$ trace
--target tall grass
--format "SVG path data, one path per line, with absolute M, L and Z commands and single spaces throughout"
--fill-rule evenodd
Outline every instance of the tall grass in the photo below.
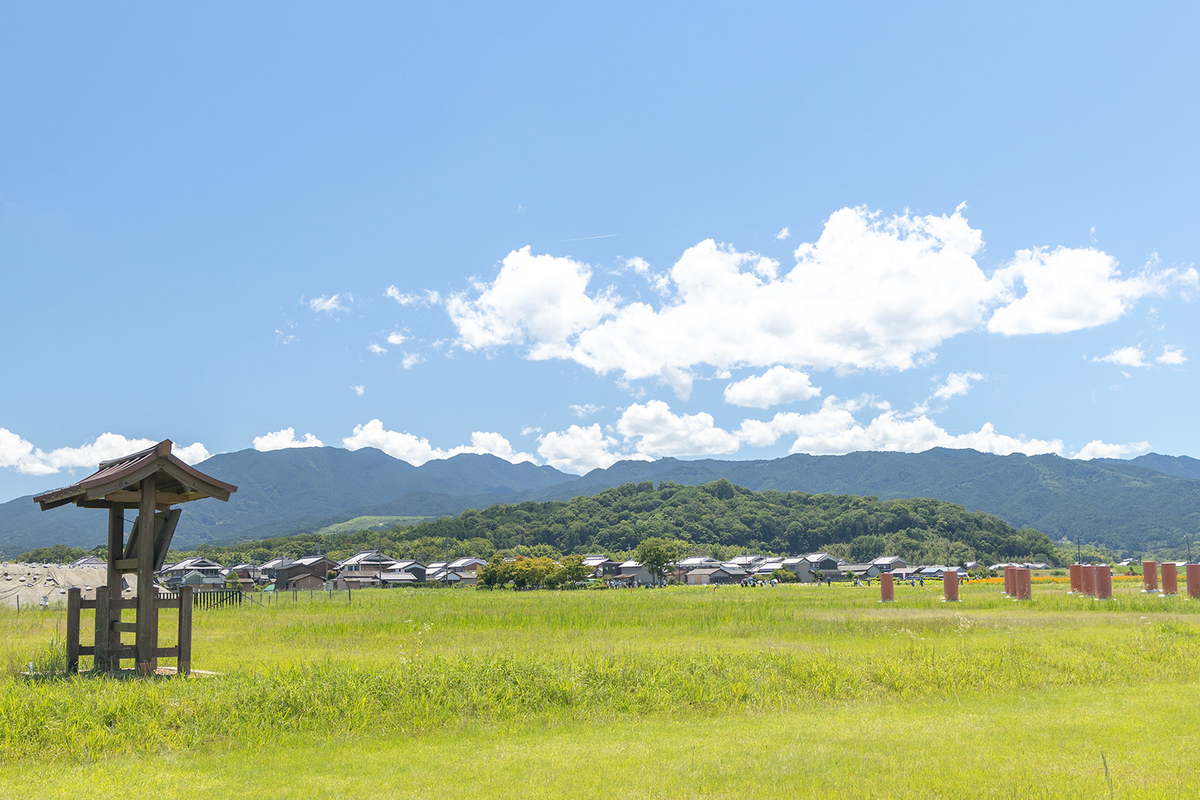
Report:
M 130 680 L 86 676 L 31 682 L 12 676 L 0 680 L 0 753 L 10 758 L 70 762 L 113 753 L 203 752 L 234 748 L 267 748 L 284 732 L 338 737 L 423 732 L 526 720 L 623 720 L 711 713 L 783 711 L 830 707 L 882 708 L 945 697 L 991 702 L 1017 693 L 1076 687 L 1130 687 L 1145 683 L 1193 683 L 1200 679 L 1200 604 L 1128 593 L 1104 604 L 1047 591 L 1030 603 L 1009 602 L 990 587 L 965 587 L 963 604 L 942 605 L 934 588 L 901 588 L 895 605 L 880 605 L 873 591 L 846 588 L 706 589 L 556 593 L 377 591 L 342 597 L 296 595 L 270 607 L 244 606 L 196 614 L 194 666 L 223 673 L 211 678 Z M 10 654 L 44 647 L 54 614 L 0 617 Z

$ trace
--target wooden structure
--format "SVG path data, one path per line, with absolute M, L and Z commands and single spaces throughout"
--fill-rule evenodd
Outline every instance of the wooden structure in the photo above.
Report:
M 1158 579 L 1157 562 L 1153 561 L 1143 561 L 1143 593 L 1157 593 L 1159 590 Z
M 894 602 L 894 581 L 892 573 L 888 572 L 881 574 L 880 578 L 881 598 L 881 602 Z
M 1185 574 L 1187 585 L 1187 595 L 1189 599 L 1200 599 L 1200 564 L 1188 563 L 1185 568 Z
M 944 602 L 959 602 L 959 576 L 957 571 L 947 569 L 943 574 L 943 578 Z
M 1178 594 L 1178 567 L 1176 563 L 1172 562 L 1168 562 L 1161 565 L 1162 592 L 1163 596 L 1172 596 Z
M 108 550 L 106 584 L 97 589 L 95 601 L 83 601 L 77 589 L 68 593 L 67 645 L 69 671 L 77 671 L 79 655 L 93 655 L 96 671 L 117 671 L 123 659 L 132 659 L 139 671 L 153 675 L 159 657 L 177 657 L 179 674 L 190 672 L 192 599 L 189 587 L 176 596 L 161 596 L 155 584 L 155 573 L 161 569 L 182 510 L 170 506 L 214 496 L 225 502 L 237 488 L 199 472 L 172 454 L 172 441 L 165 440 L 146 450 L 100 464 L 97 472 L 75 484 L 33 497 L 43 511 L 72 503 L 80 507 L 108 509 Z M 158 648 L 158 611 L 162 608 L 179 608 L 178 646 L 171 648 Z M 81 647 L 79 637 L 80 608 L 96 609 L 94 646 Z M 137 575 L 136 596 L 125 600 L 121 595 L 122 576 L 131 572 Z M 124 535 L 124 512 L 128 507 L 139 511 L 127 542 Z M 122 612 L 127 609 L 136 611 L 134 622 L 122 621 Z M 134 634 L 134 642 L 128 646 L 121 641 L 124 633 Z

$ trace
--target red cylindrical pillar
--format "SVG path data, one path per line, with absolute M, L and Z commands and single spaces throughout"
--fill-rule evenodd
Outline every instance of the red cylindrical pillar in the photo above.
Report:
M 1143 581 L 1144 585 L 1143 592 L 1157 592 L 1159 588 L 1158 583 L 1157 562 L 1153 561 L 1143 561 Z
M 1015 567 L 1011 566 L 1004 566 L 1004 593 L 1010 596 L 1015 595 L 1015 585 L 1013 581 L 1013 578 Z
M 1017 589 L 1017 599 L 1022 600 L 1028 600 L 1032 599 L 1031 583 L 1031 573 L 1029 569 L 1023 568 L 1018 568 L 1015 573 Z
M 1178 592 L 1178 572 L 1176 563 L 1163 563 L 1161 566 L 1162 588 L 1163 595 L 1176 595 Z
M 1097 567 L 1093 565 L 1081 565 L 1081 590 L 1084 595 L 1089 596 L 1095 596 L 1096 590 L 1096 575 Z
M 882 573 L 880 576 L 881 598 L 881 602 L 892 602 L 894 599 L 894 581 L 892 573 Z
M 1069 569 L 1070 579 L 1070 593 L 1080 593 L 1083 591 L 1082 580 L 1082 565 L 1077 563 L 1071 565 Z
M 943 573 L 944 595 L 944 601 L 955 602 L 959 601 L 959 577 L 956 570 L 948 570 Z
M 1189 563 L 1186 567 L 1185 571 L 1187 586 L 1188 597 L 1193 599 L 1200 598 L 1200 564 L 1193 564 Z
M 1101 600 L 1109 600 L 1112 596 L 1112 574 L 1111 567 L 1107 565 L 1098 565 L 1095 569 L 1096 599 Z

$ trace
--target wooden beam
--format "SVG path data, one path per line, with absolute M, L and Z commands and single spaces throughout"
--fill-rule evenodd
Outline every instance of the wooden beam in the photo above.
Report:
M 111 631 L 111 611 L 109 605 L 110 592 L 108 586 L 101 586 L 96 591 L 96 599 L 92 601 L 82 601 L 81 606 L 94 603 L 96 609 L 95 620 L 94 653 L 94 663 L 93 670 L 102 672 L 114 669 L 110 656 Z M 116 636 L 118 647 L 120 644 L 119 632 Z
M 67 600 L 66 643 L 67 673 L 73 674 L 78 672 L 78 663 L 80 655 L 80 612 L 81 590 L 77 587 L 73 587 L 68 590 Z
M 179 601 L 177 648 L 177 672 L 181 675 L 189 675 L 191 668 L 191 653 L 192 631 L 193 591 L 191 586 L 181 587 Z
M 106 586 L 109 587 L 107 615 L 104 620 L 107 651 L 121 647 L 120 632 L 112 630 L 111 623 L 120 621 L 122 616 L 121 607 L 113 601 L 121 599 L 121 585 L 122 575 L 119 564 L 124 544 L 124 506 L 114 505 L 109 508 L 108 523 L 108 549 Z M 97 631 L 101 622 L 97 617 Z
M 118 632 L 131 633 L 139 634 L 138 623 L 136 622 L 115 622 L 111 624 L 111 629 Z
M 114 569 L 121 573 L 132 572 L 136 572 L 139 568 L 139 563 L 137 557 L 125 558 L 115 560 Z M 119 583 L 119 578 L 117 582 Z
M 158 591 L 154 586 L 153 562 L 154 558 L 154 522 L 156 498 L 156 485 L 154 475 L 150 474 L 141 480 L 141 500 L 139 512 L 137 551 L 137 584 L 136 661 L 139 668 L 144 664 L 152 671 L 157 667 L 157 659 L 154 654 L 157 614 L 153 604 Z
M 159 506 L 183 503 L 205 498 L 209 496 L 199 492 L 178 493 L 156 492 L 156 502 Z M 120 490 L 104 495 L 103 500 L 112 503 L 120 503 L 141 506 L 141 491 Z

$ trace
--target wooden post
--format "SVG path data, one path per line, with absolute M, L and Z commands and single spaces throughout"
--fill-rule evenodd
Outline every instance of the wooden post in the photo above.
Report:
M 155 654 L 157 613 L 155 609 L 156 591 L 154 587 L 154 517 L 156 509 L 156 486 L 154 475 L 141 480 L 141 498 L 139 508 L 138 550 L 137 554 L 138 566 L 136 637 L 135 647 L 137 668 L 141 671 L 147 669 L 151 674 L 157 666 L 157 658 Z
M 1023 568 L 1019 568 L 1015 570 L 1015 580 L 1017 587 L 1017 600 L 1032 600 L 1031 581 L 1031 574 L 1029 569 Z
M 948 570 L 943 573 L 944 597 L 944 602 L 957 602 L 959 599 L 959 577 L 956 570 Z
M 1158 584 L 1157 562 L 1153 561 L 1143 561 L 1143 593 L 1157 593 L 1159 588 Z
M 77 587 L 73 587 L 68 590 L 67 601 L 66 641 L 67 670 L 68 674 L 78 673 L 78 665 L 80 650 L 80 626 L 81 590 Z
M 1178 592 L 1178 572 L 1177 565 L 1171 562 L 1161 564 L 1162 591 L 1163 595 L 1176 595 Z
M 1095 595 L 1097 600 L 1110 600 L 1112 597 L 1112 574 L 1111 567 L 1107 565 L 1099 565 L 1094 568 L 1095 572 Z
M 880 574 L 881 602 L 894 602 L 894 576 L 889 572 Z
M 1070 594 L 1082 593 L 1083 589 L 1082 582 L 1082 565 L 1077 563 L 1071 565 L 1069 569 L 1070 579 Z
M 1188 598 L 1193 599 L 1200 598 L 1200 564 L 1195 564 L 1189 563 L 1185 569 Z
M 122 587 L 123 574 L 116 569 L 116 561 L 123 557 L 124 543 L 124 505 L 116 504 L 109 507 L 108 533 L 108 558 L 106 584 L 109 588 L 108 598 L 119 602 L 110 602 L 104 618 L 106 645 L 109 652 L 115 652 L 121 648 L 121 632 L 114 626 L 122 621 L 122 610 L 119 601 L 123 598 Z M 97 608 L 97 628 L 98 632 L 102 618 Z M 119 661 L 112 665 L 112 669 L 118 670 L 120 666 Z
M 1096 588 L 1096 575 L 1097 567 L 1094 565 L 1083 565 L 1081 568 L 1081 579 L 1082 593 L 1086 596 L 1095 596 Z
M 190 675 L 191 663 L 192 620 L 193 602 L 193 589 L 189 586 L 182 586 L 179 593 L 178 630 L 178 650 L 177 675 Z
M 119 659 L 114 666 L 110 657 L 110 633 L 115 634 L 119 646 L 120 631 L 112 631 L 109 623 L 111 611 L 109 602 L 110 592 L 108 586 L 101 586 L 96 589 L 95 634 L 93 656 L 93 671 L 114 671 L 119 668 Z

